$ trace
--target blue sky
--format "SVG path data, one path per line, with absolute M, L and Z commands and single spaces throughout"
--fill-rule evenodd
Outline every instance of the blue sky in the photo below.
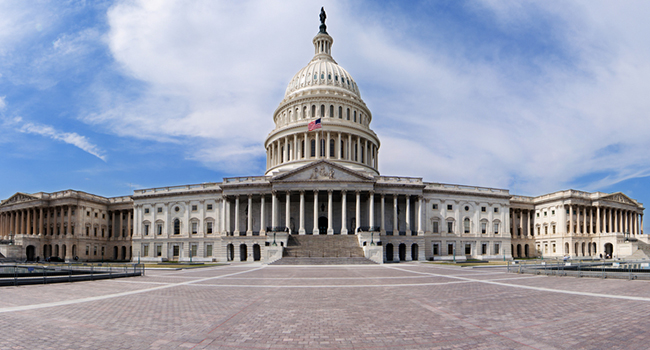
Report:
M 505 188 L 516 194 L 535 195 L 571 188 L 585 191 L 623 192 L 646 204 L 650 198 L 650 123 L 648 118 L 650 82 L 650 3 L 598 1 L 243 1 L 155 1 L 0 1 L 0 182 L 0 199 L 18 192 L 58 191 L 71 188 L 107 196 L 127 195 L 132 189 L 220 181 L 224 176 L 259 175 L 265 170 L 263 140 L 272 127 L 272 116 L 291 77 L 311 59 L 320 6 L 326 8 L 328 31 L 334 38 L 333 57 L 355 77 L 363 98 L 373 113 L 372 127 L 381 139 L 380 170 L 383 175 L 421 176 L 427 181 Z

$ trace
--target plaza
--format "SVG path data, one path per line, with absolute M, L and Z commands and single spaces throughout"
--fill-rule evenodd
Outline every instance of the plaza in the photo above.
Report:
M 255 263 L 242 263 L 184 270 L 147 270 L 146 276 L 111 280 L 4 288 L 0 309 L 3 334 L 0 344 L 1 349 L 222 349 L 517 349 L 646 349 L 650 338 L 644 318 L 650 311 L 650 286 L 648 281 L 638 281 L 508 274 L 504 267 L 472 268 L 413 262 L 396 264 L 331 266 L 278 266 Z

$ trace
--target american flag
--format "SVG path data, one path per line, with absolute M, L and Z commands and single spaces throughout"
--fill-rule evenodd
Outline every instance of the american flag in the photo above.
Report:
M 312 131 L 318 129 L 320 129 L 322 126 L 321 122 L 321 118 L 319 118 L 313 121 L 308 124 L 308 131 Z

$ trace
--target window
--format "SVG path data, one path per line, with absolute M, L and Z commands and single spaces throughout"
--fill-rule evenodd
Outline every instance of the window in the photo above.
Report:
M 544 212 L 544 216 L 546 217 L 547 216 L 547 212 L 545 210 Z
M 179 219 L 175 219 L 174 222 L 174 235 L 179 235 L 180 233 L 180 221 Z
M 537 227 L 537 233 L 539 236 L 541 232 L 541 228 L 539 227 Z
M 499 212 L 499 208 L 497 207 L 494 208 L 494 213 L 498 213 Z
M 494 246 L 494 254 L 496 255 L 500 253 L 500 245 L 499 243 L 495 243 Z
M 330 105 L 330 109 L 329 116 L 330 118 L 334 117 L 334 106 L 332 105 Z
M 315 157 L 316 155 L 316 143 L 314 139 L 312 139 L 311 142 L 311 152 L 310 150 L 311 157 Z
M 537 216 L 539 219 L 540 216 L 538 211 L 536 214 L 536 218 Z
M 156 228 L 157 234 L 158 235 L 162 235 L 162 224 L 157 224 Z
M 447 205 L 447 210 L 453 210 L 453 205 Z
M 463 223 L 464 225 L 464 233 L 469 233 L 470 231 L 470 220 L 469 218 L 465 218 Z
M 312 119 L 316 117 L 315 116 L 316 106 L 314 105 L 312 105 L 311 112 L 311 117 Z M 316 75 L 315 76 L 316 78 Z
M 146 244 L 142 246 L 142 256 L 147 257 L 149 254 L 149 246 L 150 245 Z
M 487 231 L 487 224 L 486 222 L 482 222 L 481 225 L 481 230 L 482 234 L 485 234 Z
M 448 246 L 448 250 L 447 254 L 450 255 L 454 255 L 455 253 L 454 245 L 453 243 L 449 243 Z
M 105 215 L 103 212 L 102 217 L 102 219 L 105 219 Z
M 149 214 L 149 208 L 145 208 L 144 211 L 145 214 Z
M 75 215 L 75 209 L 72 209 L 71 211 L 71 215 Z
M 88 256 L 90 251 L 90 246 L 86 246 L 86 248 L 85 255 Z
M 163 212 L 163 208 L 162 207 L 158 207 L 157 209 L 157 213 L 162 213 Z
M 90 227 L 87 226 L 86 229 L 86 236 L 89 236 L 89 234 L 90 230 L 89 232 Z
M 192 244 L 191 247 L 190 252 L 190 256 L 193 257 L 197 256 L 197 251 L 198 249 L 197 244 Z
M 87 216 L 90 216 L 90 212 L 88 210 L 87 212 Z
M 98 217 L 98 213 L 94 213 L 94 217 L 97 218 Z
M 191 224 L 192 234 L 197 234 L 198 230 L 198 223 L 196 222 L 192 222 Z
M 432 207 L 433 210 L 437 210 L 438 208 L 438 204 L 433 204 Z
M 447 224 L 447 231 L 448 233 L 452 233 L 454 232 L 453 227 L 453 221 L 448 221 Z
M 325 139 L 321 139 L 320 142 L 320 156 L 323 157 L 325 156 L 326 145 L 326 141 Z
M 101 237 L 104 237 L 105 235 L 105 230 L 103 227 L 101 230 Z
M 545 230 L 545 234 L 548 234 L 548 226 L 544 226 Z
M 350 120 L 350 110 L 351 109 L 347 108 L 347 120 Z
M 97 237 L 97 229 L 95 226 L 94 231 L 94 236 Z
M 433 243 L 433 255 L 439 255 L 439 244 L 437 243 Z
M 439 223 L 436 221 L 434 221 L 433 224 L 433 233 L 438 233 L 439 229 Z
M 175 212 L 179 212 L 180 211 L 180 207 L 177 206 L 174 208 Z
M 555 253 L 556 251 L 556 245 L 554 242 L 552 245 L 552 252 Z
M 207 257 L 211 257 L 213 253 L 213 248 L 212 244 L 208 244 L 207 246 L 206 244 L 206 249 L 205 256 Z
M 494 223 L 494 234 L 498 234 L 499 232 L 499 223 Z
M 354 119 L 353 120 L 355 123 L 357 120 L 357 113 L 358 112 L 354 111 L 353 116 Z
M 486 255 L 487 254 L 487 250 L 488 244 L 486 243 L 482 243 L 481 248 L 481 253 L 482 255 Z
M 342 108 L 340 105 L 338 108 L 338 115 L 339 119 L 342 119 Z M 337 77 L 338 79 L 338 76 Z
M 156 256 L 158 257 L 162 256 L 162 246 L 160 245 L 156 245 Z
M 213 223 L 211 222 L 207 222 L 206 230 L 207 234 L 209 234 L 213 233 Z
M 555 210 L 552 210 L 551 213 L 551 215 L 555 215 Z
M 213 210 L 213 205 L 211 204 L 207 204 L 207 210 Z
M 146 224 L 144 226 L 144 235 L 148 235 L 149 233 L 149 226 L 150 225 Z
M 555 234 L 556 232 L 556 226 L 554 225 L 552 225 L 552 233 Z
M 486 212 L 486 207 L 481 207 L 481 212 Z
M 93 253 L 96 257 L 97 253 L 97 246 L 92 247 L 95 249 L 93 249 Z
M 330 141 L 330 145 L 329 156 L 332 157 L 334 156 L 335 152 L 335 143 L 334 139 L 331 139 Z
M 196 211 L 198 210 L 198 206 L 196 205 L 192 205 L 191 208 L 192 211 Z
M 465 244 L 465 255 L 471 255 L 471 244 Z

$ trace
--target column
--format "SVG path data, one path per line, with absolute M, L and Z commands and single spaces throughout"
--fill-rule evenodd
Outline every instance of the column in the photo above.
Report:
M 248 196 L 248 207 L 247 224 L 246 235 L 252 235 L 253 231 L 252 222 L 252 217 L 253 213 L 252 206 L 252 196 L 250 193 Z
M 398 195 L 394 194 L 393 197 L 394 206 L 393 211 L 393 235 L 399 235 L 398 218 Z
M 586 233 L 590 231 L 587 230 L 587 208 L 585 205 L 584 209 L 583 220 L 583 234 L 588 234 Z
M 348 134 L 348 145 L 347 150 L 348 155 L 347 160 L 351 161 L 353 160 L 352 156 L 352 138 L 351 134 Z
M 307 159 L 308 158 L 309 150 L 308 151 L 309 145 L 308 138 L 308 134 L 306 131 L 304 134 L 304 138 L 305 148 L 303 151 L 302 148 L 301 147 L 301 156 L 305 159 Z
M 358 162 L 360 161 L 360 156 L 361 156 L 359 151 L 360 145 L 360 139 L 361 138 L 357 137 L 355 145 L 355 153 L 356 157 L 355 161 Z
M 224 235 L 226 232 L 226 227 L 225 223 L 226 219 L 226 201 L 227 201 L 225 196 L 222 196 L 222 205 L 220 225 L 220 230 Z
M 327 133 L 327 139 L 325 143 L 326 149 L 326 158 L 328 159 L 332 156 L 330 153 L 331 149 L 330 146 L 331 134 L 329 130 Z
M 644 233 L 643 226 L 643 213 L 641 213 L 640 216 L 640 225 L 639 223 L 640 234 L 643 234 Z
M 569 205 L 569 234 L 573 233 L 573 206 L 571 205 Z
M 347 222 L 346 215 L 346 191 L 342 191 L 342 198 L 341 202 L 342 208 L 341 210 L 342 214 L 342 220 L 341 235 L 347 235 L 348 231 L 346 225 L 346 220 Z
M 294 134 L 293 148 L 292 151 L 292 160 L 296 160 L 297 158 L 297 151 L 298 145 L 297 134 Z
M 314 196 L 313 217 L 313 235 L 317 235 L 319 234 L 318 223 L 318 190 L 314 190 Z
M 601 226 L 601 219 L 600 206 L 597 206 L 596 209 L 596 228 L 595 233 L 601 234 L 602 233 Z
M 339 131 L 338 136 L 338 142 L 335 148 L 335 153 L 337 153 L 338 157 L 339 161 L 340 160 L 342 156 L 341 151 L 341 134 Z
M 265 235 L 266 234 L 265 219 L 265 195 L 263 194 L 261 195 L 260 214 L 260 236 L 264 234 Z
M 333 210 L 333 192 L 332 190 L 328 190 L 328 225 L 327 234 L 329 235 L 334 235 L 332 222 Z
M 17 227 L 16 234 L 22 234 L 23 230 L 23 214 L 22 210 L 18 210 L 20 211 L 17 211 Z
M 359 230 L 361 222 L 360 211 L 360 191 L 356 191 L 356 203 L 355 222 L 355 226 L 354 233 L 357 234 Z M 358 147 L 358 143 L 357 141 L 357 145 Z
M 131 214 L 132 214 L 131 210 L 127 210 L 126 212 L 127 218 L 127 222 L 126 233 L 127 237 L 131 237 L 132 235 L 132 227 Z M 188 224 L 189 226 L 189 221 Z
M 531 237 L 530 227 L 531 225 L 531 212 L 532 211 L 528 210 L 526 212 L 526 237 L 529 238 Z M 523 221 L 522 219 L 522 223 L 523 225 Z
M 285 200 L 285 226 L 289 231 L 290 235 L 291 234 L 290 229 L 290 191 L 286 191 Z
M 277 199 L 276 197 L 277 193 L 276 191 L 272 191 L 272 208 L 271 229 L 273 231 L 275 231 L 277 226 L 276 218 L 277 218 L 277 211 L 276 205 Z
M 385 195 L 383 194 L 381 194 L 381 219 L 380 226 L 381 234 L 385 234 Z
M 284 140 L 284 151 L 283 158 L 284 156 L 283 163 L 288 162 L 289 154 L 288 137 L 285 137 Z
M 417 226 L 418 231 L 418 235 L 420 235 L 424 234 L 423 223 L 423 198 L 422 196 L 418 196 L 418 209 L 417 207 L 418 217 L 417 222 L 418 228 Z M 491 220 L 489 224 L 493 223 L 492 222 Z
M 410 195 L 406 195 L 406 207 L 405 220 L 406 228 L 405 226 L 406 231 L 406 235 L 411 235 L 411 231 L 410 214 Z
M 235 205 L 234 222 L 235 220 L 234 226 L 234 230 L 233 234 L 238 236 L 240 235 L 239 224 L 239 218 L 240 204 L 239 195 L 235 195 Z
M 299 222 L 300 220 L 299 227 L 299 235 L 305 235 L 304 221 L 305 215 L 305 203 L 304 190 L 300 190 L 300 207 Z
M 37 216 L 37 208 L 33 208 L 32 211 L 32 232 L 33 234 L 37 234 L 37 227 L 38 223 Z
M 370 230 L 374 231 L 374 191 L 370 191 L 369 196 L 369 225 L 371 228 Z
M 72 228 L 71 221 L 71 213 L 72 209 L 69 205 L 68 207 L 68 211 L 66 212 L 68 213 L 67 218 L 68 223 L 67 226 L 67 233 L 71 233 L 72 231 L 71 226 Z
M 30 234 L 31 232 L 32 220 L 31 213 L 31 209 L 27 209 L 26 212 L 26 230 L 25 234 Z
M 316 148 L 315 153 L 315 157 L 317 160 L 320 156 L 320 145 L 319 132 L 316 132 L 315 135 L 315 144 Z

